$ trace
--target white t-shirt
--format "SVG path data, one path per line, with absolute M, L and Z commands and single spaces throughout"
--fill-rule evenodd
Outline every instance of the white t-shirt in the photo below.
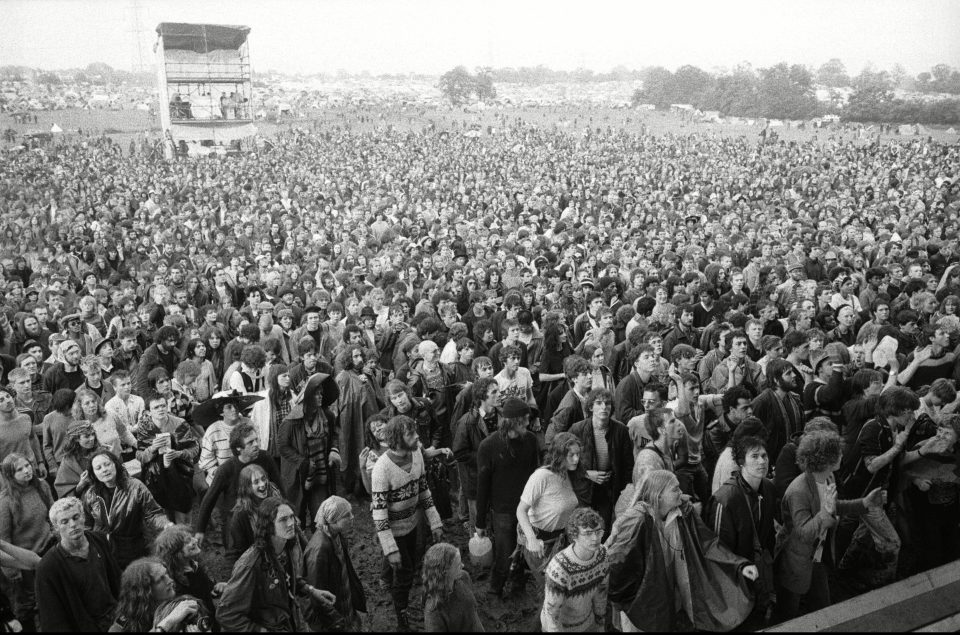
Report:
M 559 475 L 544 467 L 536 469 L 527 482 L 521 496 L 521 501 L 529 506 L 528 518 L 535 528 L 546 531 L 553 531 L 565 528 L 568 520 L 573 511 L 578 507 L 578 500 L 569 480 L 565 475 Z
M 512 379 L 507 377 L 505 370 L 498 373 L 495 377 L 500 389 L 500 406 L 509 398 L 514 397 L 532 405 L 532 388 L 533 384 L 532 377 L 528 369 L 520 367 Z

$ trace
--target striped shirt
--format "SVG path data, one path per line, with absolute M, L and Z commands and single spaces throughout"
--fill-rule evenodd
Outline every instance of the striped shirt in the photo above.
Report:
M 424 459 L 421 450 L 411 454 L 412 460 L 409 471 L 397 465 L 388 452 L 381 455 L 374 466 L 371 476 L 372 494 L 371 512 L 376 531 L 384 554 L 387 555 L 399 551 L 394 536 L 405 536 L 416 529 L 420 516 L 417 511 L 422 509 L 432 530 L 442 528 L 442 523 L 433 501 L 427 482 Z
M 205 432 L 201 444 L 201 449 L 199 461 L 199 466 L 206 474 L 206 482 L 211 485 L 217 468 L 232 458 L 233 454 L 229 444 L 229 436 L 234 427 L 226 424 L 221 420 L 211 425 Z M 245 421 L 242 417 L 238 423 Z

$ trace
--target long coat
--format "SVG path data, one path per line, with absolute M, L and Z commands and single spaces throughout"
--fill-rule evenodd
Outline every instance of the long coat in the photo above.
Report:
M 365 591 L 352 563 L 345 538 L 341 535 L 331 537 L 321 530 L 316 530 L 304 551 L 304 573 L 306 581 L 319 589 L 329 591 L 337 597 L 334 607 L 340 615 L 348 619 L 355 612 L 365 613 L 367 609 Z M 342 588 L 343 572 L 345 568 L 349 585 L 349 595 Z M 341 551 L 344 556 L 343 562 L 337 557 L 334 541 L 340 541 Z M 345 601 L 349 598 L 349 604 Z
M 812 473 L 803 473 L 788 486 L 782 502 L 783 530 L 787 537 L 785 546 L 776 563 L 776 576 L 778 583 L 792 593 L 805 594 L 810 588 L 814 563 L 813 558 L 821 532 L 826 531 L 826 548 L 836 555 L 835 532 L 839 515 L 861 515 L 867 512 L 862 499 L 844 501 L 837 500 L 836 515 L 831 515 L 821 509 L 821 503 L 816 482 Z
M 336 406 L 339 422 L 339 447 L 341 454 L 341 472 L 353 468 L 358 474 L 359 454 L 365 446 L 364 440 L 366 422 L 381 409 L 382 405 L 374 388 L 370 381 L 351 370 L 344 370 L 337 374 L 336 379 L 340 394 Z
M 280 425 L 278 442 L 281 458 L 281 476 L 288 499 L 296 511 L 300 509 L 304 496 L 305 482 L 310 472 L 310 460 L 306 428 L 302 402 L 294 405 L 291 411 Z M 326 426 L 326 447 L 321 461 L 326 461 L 331 450 L 338 450 L 338 433 L 336 429 L 336 419 L 329 415 L 328 411 L 324 410 L 322 415 L 327 417 Z

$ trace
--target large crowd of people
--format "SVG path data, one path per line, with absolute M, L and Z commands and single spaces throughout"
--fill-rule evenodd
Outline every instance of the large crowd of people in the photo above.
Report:
M 653 135 L 610 124 L 575 132 L 503 116 L 501 129 L 477 137 L 435 122 L 416 130 L 339 126 L 285 129 L 255 153 L 165 161 L 102 137 L 80 137 L 37 151 L 6 151 L 0 166 L 0 477 L 0 621 L 8 631 L 357 631 L 369 627 L 372 593 L 391 598 L 398 630 L 483 631 L 480 606 L 524 593 L 538 597 L 537 628 L 548 631 L 757 629 L 831 605 L 831 588 L 869 590 L 960 557 L 960 402 L 954 383 L 960 375 L 960 147 L 929 138 L 884 142 L 839 136 L 801 141 L 703 133 Z M 368 507 L 382 558 L 374 589 L 355 565 L 355 514 Z M 458 524 L 493 552 L 489 572 L 482 572 L 452 541 Z M 216 580 L 200 558 L 209 543 L 222 547 L 233 568 L 228 578 Z

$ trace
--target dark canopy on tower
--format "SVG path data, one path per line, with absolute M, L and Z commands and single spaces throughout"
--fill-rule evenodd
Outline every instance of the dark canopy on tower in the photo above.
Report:
M 164 50 L 189 50 L 201 54 L 216 50 L 237 50 L 246 40 L 251 28 L 244 26 L 174 23 L 160 23 L 157 28 L 157 32 L 163 40 Z

